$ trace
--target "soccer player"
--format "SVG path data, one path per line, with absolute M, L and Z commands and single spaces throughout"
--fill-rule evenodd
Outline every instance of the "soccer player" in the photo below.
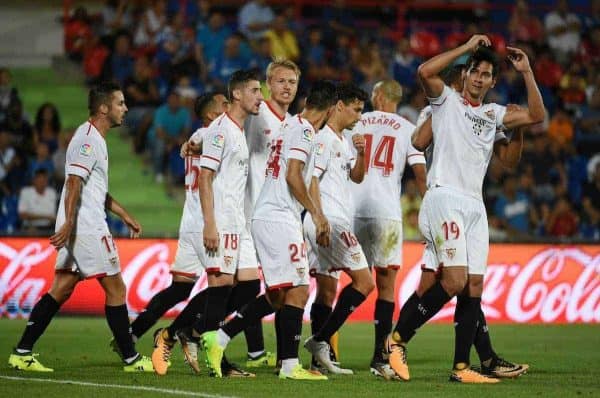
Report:
M 332 226 L 331 245 L 327 247 L 317 246 L 318 233 L 313 226 L 311 215 L 307 214 L 304 221 L 305 234 L 317 259 L 316 263 L 311 265 L 311 273 L 317 280 L 317 291 L 311 314 L 313 334 L 305 343 L 305 348 L 312 353 L 315 360 L 329 372 L 339 374 L 352 374 L 352 370 L 339 368 L 331 359 L 329 342 L 334 333 L 339 329 L 354 309 L 360 305 L 374 288 L 374 283 L 361 246 L 354 234 L 353 225 L 353 207 L 351 189 L 352 183 L 361 183 L 365 174 L 365 138 L 359 134 L 351 135 L 352 144 L 344 135 L 344 130 L 353 128 L 360 119 L 368 94 L 352 84 L 342 83 L 337 88 L 338 98 L 334 110 L 326 125 L 318 134 L 316 144 L 318 148 L 315 160 L 315 176 L 319 179 L 318 184 L 323 211 Z M 338 275 L 339 270 L 345 271 L 352 280 L 342 291 L 335 307 L 320 326 L 316 324 L 315 313 L 315 305 L 322 309 L 331 308 L 337 291 Z M 352 152 L 351 144 L 355 148 L 356 156 Z
M 149 302 L 145 308 L 131 325 L 134 341 L 136 341 L 152 327 L 168 310 L 181 301 L 185 300 L 191 292 L 194 284 L 203 271 L 200 261 L 189 242 L 194 233 L 202 233 L 202 225 L 197 223 L 197 215 L 201 212 L 200 208 L 198 186 L 198 177 L 200 170 L 200 155 L 189 152 L 185 157 L 185 185 L 186 197 L 180 225 L 178 247 L 174 263 L 171 269 L 172 279 L 171 285 L 154 296 Z M 208 125 L 221 114 L 227 111 L 229 102 L 223 94 L 216 92 L 210 92 L 198 97 L 195 104 L 195 112 L 202 121 L 204 127 L 199 128 L 190 138 L 191 144 L 200 146 Z M 181 326 L 190 326 L 196 314 L 192 314 L 191 320 L 184 315 L 170 325 L 171 337 Z M 113 349 L 117 348 L 114 339 L 111 343 Z
M 33 347 L 63 303 L 68 299 L 79 281 L 92 278 L 97 279 L 106 294 L 105 312 L 107 321 L 125 364 L 123 369 L 127 372 L 152 372 L 153 368 L 149 358 L 140 355 L 135 349 L 131 333 L 126 302 L 126 287 L 121 276 L 118 252 L 106 222 L 106 209 L 120 217 L 130 230 L 130 236 L 135 239 L 141 234 L 142 226 L 108 192 L 108 154 L 105 136 L 111 128 L 121 125 L 127 110 L 123 93 L 118 85 L 111 83 L 103 83 L 90 90 L 88 99 L 89 119 L 77 129 L 67 149 L 65 170 L 67 177 L 63 187 L 56 219 L 55 233 L 50 239 L 51 244 L 57 248 L 56 272 L 52 287 L 34 306 L 22 337 L 8 361 L 10 366 L 18 370 L 48 372 L 53 371 L 40 363 L 32 352 Z
M 425 194 L 426 186 L 425 158 L 422 153 L 414 148 L 410 142 L 415 126 L 407 120 L 395 113 L 402 96 L 402 86 L 394 80 L 382 80 L 374 86 L 371 97 L 374 112 L 364 113 L 351 134 L 362 134 L 366 140 L 365 159 L 365 176 L 362 184 L 352 184 L 352 196 L 355 202 L 354 229 L 358 239 L 362 246 L 369 266 L 374 268 L 378 296 L 375 305 L 374 319 L 375 329 L 375 346 L 370 368 L 372 374 L 387 378 L 393 377 L 394 373 L 382 355 L 386 337 L 391 332 L 395 298 L 395 283 L 398 269 L 402 267 L 402 245 L 403 241 L 401 197 L 401 182 L 406 163 L 412 167 L 421 195 Z
M 228 96 L 231 103 L 229 111 L 220 116 L 212 122 L 204 136 L 198 177 L 201 211 L 197 216 L 202 229 L 201 233 L 190 233 L 189 242 L 207 273 L 207 283 L 205 306 L 201 318 L 197 319 L 183 338 L 181 332 L 179 336 L 182 346 L 186 347 L 189 340 L 197 340 L 205 332 L 217 329 L 225 316 L 227 303 L 234 280 L 240 254 L 240 237 L 245 225 L 245 219 L 243 203 L 248 170 L 248 150 L 243 128 L 244 120 L 251 114 L 257 114 L 262 97 L 259 80 L 253 71 L 240 70 L 233 73 L 228 84 Z M 158 374 L 166 374 L 171 350 L 174 344 L 173 336 L 165 329 L 156 335 L 152 361 Z M 195 371 L 200 371 L 198 366 L 186 352 L 186 358 Z M 215 376 L 222 377 L 221 367 L 212 370 Z M 193 305 L 193 299 L 188 305 Z
M 494 383 L 500 380 L 482 375 L 469 367 L 469 352 L 475 336 L 481 306 L 481 296 L 489 246 L 487 218 L 481 192 L 483 180 L 499 130 L 513 129 L 542 121 L 545 114 L 543 102 L 526 55 L 522 50 L 508 46 L 508 58 L 518 72 L 522 73 L 527 91 L 528 108 L 509 110 L 495 103 L 481 104 L 488 90 L 495 84 L 499 66 L 494 53 L 487 48 L 491 43 L 486 35 L 474 35 L 467 43 L 439 55 L 423 63 L 418 70 L 419 77 L 432 106 L 433 158 L 428 177 L 428 187 L 419 216 L 420 228 L 438 263 L 443 263 L 440 279 L 417 300 L 409 300 L 402 308 L 409 316 L 400 319 L 385 345 L 390 365 L 402 380 L 410 379 L 406 358 L 406 344 L 416 330 L 440 310 L 452 297 L 465 291 L 468 298 L 463 301 L 464 308 L 455 319 L 455 356 L 451 380 L 466 383 Z M 467 70 L 462 93 L 458 93 L 444 84 L 439 73 L 457 58 L 469 52 L 473 52 L 467 62 Z
M 529 365 L 513 363 L 499 357 L 493 349 L 485 316 L 480 308 L 476 334 L 474 340 L 474 346 L 480 359 L 481 367 L 481 372 L 485 375 L 503 378 L 516 377 L 524 373 L 529 369 Z M 505 169 L 513 170 L 519 162 L 523 145 L 523 138 L 524 128 L 518 128 L 513 133 L 509 142 L 503 133 L 497 132 L 498 139 L 494 144 L 494 153 Z M 433 133 L 431 127 L 431 106 L 427 106 L 422 110 L 418 120 L 418 124 L 412 136 L 412 142 L 415 147 L 430 154 L 433 149 Z M 435 256 L 431 248 L 426 247 L 422 263 L 422 273 L 418 288 L 408 300 L 418 300 L 424 292 L 434 285 L 439 275 L 439 265 L 435 261 Z M 464 65 L 455 65 L 444 74 L 444 83 L 458 92 L 462 92 Z M 468 296 L 461 294 L 457 297 L 458 303 L 456 311 L 465 310 L 464 302 L 468 301 Z M 519 109 L 518 105 L 508 104 L 506 110 Z M 428 164 L 431 164 L 432 159 L 428 157 Z M 460 314 L 455 313 L 455 317 L 460 318 Z M 408 316 L 405 312 L 399 316 Z
M 230 321 L 217 331 L 205 334 L 203 342 L 211 368 L 216 366 L 229 341 L 251 323 L 278 310 L 280 311 L 281 332 L 280 351 L 282 361 L 279 379 L 316 380 L 327 380 L 326 376 L 303 369 L 298 358 L 298 352 L 304 308 L 308 299 L 309 272 L 305 245 L 302 232 L 301 209 L 305 208 L 314 220 L 318 244 L 329 245 L 329 225 L 313 195 L 308 193 L 308 186 L 313 176 L 315 149 L 314 144 L 315 132 L 323 125 L 336 101 L 336 87 L 330 82 L 317 82 L 313 86 L 307 98 L 306 106 L 302 113 L 288 119 L 284 133 L 275 144 L 268 163 L 266 181 L 257 201 L 252 224 L 252 232 L 261 263 L 267 291 L 245 307 L 238 316 Z
M 295 98 L 299 84 L 300 70 L 294 62 L 286 59 L 276 59 L 268 65 L 266 72 L 266 83 L 271 98 L 261 103 L 258 115 L 249 117 L 246 122 L 247 140 L 250 154 L 249 167 L 249 175 L 246 193 L 245 208 L 247 219 L 247 228 L 241 236 L 241 245 L 240 262 L 237 276 L 238 282 L 233 294 L 240 303 L 240 307 L 256 297 L 260 292 L 260 282 L 256 254 L 250 231 L 251 219 L 256 201 L 264 184 L 268 159 L 274 144 L 284 131 L 286 120 L 289 116 L 288 109 Z M 248 348 L 246 366 L 251 368 L 266 365 L 273 366 L 276 360 L 271 353 L 265 352 L 262 325 L 260 321 L 250 326 L 244 331 Z M 279 317 L 276 313 L 275 319 L 276 335 L 279 336 Z M 278 348 L 280 341 L 277 337 Z

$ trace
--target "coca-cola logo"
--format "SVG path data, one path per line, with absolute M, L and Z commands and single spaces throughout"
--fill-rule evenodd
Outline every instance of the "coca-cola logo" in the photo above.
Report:
M 590 255 L 577 248 L 551 248 L 543 250 L 531 257 L 525 265 L 518 264 L 496 263 L 489 265 L 486 272 L 482 300 L 482 306 L 488 320 L 514 321 L 519 323 L 530 322 L 564 322 L 571 323 L 575 322 L 596 323 L 600 322 L 600 255 Z M 399 292 L 400 303 L 404 303 L 413 292 L 418 284 L 420 273 L 420 260 L 412 268 L 402 282 Z M 454 299 L 432 319 L 452 319 L 456 303 Z

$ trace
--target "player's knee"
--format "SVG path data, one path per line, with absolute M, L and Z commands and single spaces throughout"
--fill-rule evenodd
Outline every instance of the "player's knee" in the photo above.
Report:
M 470 297 L 481 297 L 483 290 L 483 282 L 484 280 L 483 275 L 469 275 L 468 286 L 468 293 Z
M 362 278 L 354 282 L 353 281 L 354 288 L 363 294 L 364 296 L 368 296 L 375 288 L 375 283 L 372 278 L 368 277 L 370 278 Z
M 74 287 L 63 286 L 59 286 L 55 287 L 53 286 L 48 293 L 52 296 L 57 303 L 61 305 L 69 299 L 71 295 L 74 290 Z
M 456 272 L 450 273 L 444 273 L 442 277 L 441 283 L 444 289 L 450 296 L 454 296 L 462 293 L 467 285 L 467 277 L 466 273 Z
M 336 291 L 332 291 L 331 289 L 318 289 L 318 290 L 315 297 L 315 302 L 329 307 L 332 307 L 336 296 Z

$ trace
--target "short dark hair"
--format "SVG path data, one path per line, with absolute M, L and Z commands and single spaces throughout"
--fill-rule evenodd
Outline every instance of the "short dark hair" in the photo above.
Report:
M 306 99 L 306 107 L 322 111 L 327 109 L 336 103 L 338 99 L 336 85 L 330 81 L 324 80 L 319 80 L 312 84 L 312 85 Z
M 216 91 L 210 91 L 199 96 L 196 100 L 194 106 L 194 111 L 197 117 L 202 118 L 204 117 L 209 107 L 213 101 L 216 95 L 224 93 Z
M 499 62 L 497 57 L 494 51 L 487 47 L 479 47 L 475 52 L 471 54 L 466 63 L 466 71 L 470 70 L 472 67 L 476 67 L 480 65 L 480 63 L 484 61 L 490 63 L 492 66 L 492 75 L 495 79 L 499 72 Z
M 103 82 L 96 86 L 91 88 L 89 92 L 88 99 L 88 109 L 91 115 L 96 114 L 101 104 L 109 105 L 112 97 L 113 93 L 117 91 L 121 91 L 121 87 L 117 83 L 113 82 Z
M 348 82 L 343 82 L 345 83 L 340 83 L 337 87 L 337 100 L 341 100 L 345 105 L 347 105 L 356 100 L 364 102 L 368 100 L 369 96 L 366 92 L 356 85 Z
M 233 99 L 233 91 L 239 88 L 244 85 L 250 81 L 255 80 L 260 81 L 260 75 L 258 69 L 249 69 L 247 70 L 238 70 L 233 73 L 228 81 L 227 94 L 230 101 L 234 100 Z
M 35 177 L 39 175 L 43 175 L 48 176 L 49 174 L 49 170 L 45 167 L 39 167 L 34 170 L 33 175 Z
M 466 68 L 466 64 L 458 64 L 448 67 L 447 69 L 443 74 L 442 78 L 445 84 L 449 86 L 459 83 L 462 77 L 462 73 Z

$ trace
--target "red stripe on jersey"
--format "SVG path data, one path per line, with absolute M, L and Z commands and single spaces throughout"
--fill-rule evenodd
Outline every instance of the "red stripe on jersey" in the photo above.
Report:
M 315 169 L 316 168 L 322 171 L 323 172 L 326 170 L 320 167 L 315 165 Z
M 209 274 L 220 273 L 221 271 L 222 270 L 218 267 L 213 267 L 209 268 L 206 268 L 206 273 Z
M 108 275 L 107 274 L 106 272 L 103 273 L 96 274 L 89 276 L 88 276 L 84 279 L 97 279 L 102 278 Z
M 203 155 L 204 157 L 219 163 L 222 162 L 219 159 L 212 157 L 208 155 Z
M 294 286 L 292 282 L 286 282 L 284 283 L 283 283 L 271 286 L 268 286 L 267 289 L 269 291 L 277 290 L 283 288 L 292 287 Z
M 81 168 L 85 170 L 89 173 L 91 173 L 91 171 L 86 167 L 80 164 L 75 163 L 71 163 L 73 164 L 70 164 L 70 166 L 73 166 Z
M 170 271 L 171 274 L 176 275 L 182 276 L 190 278 L 196 278 L 196 274 L 194 273 L 189 273 L 177 271 Z
M 88 121 L 90 124 L 91 125 L 88 129 L 88 130 L 86 134 L 86 135 L 90 135 L 89 134 L 91 130 L 91 127 L 92 125 L 99 133 L 100 131 L 97 126 L 93 123 L 91 119 L 88 120 Z
M 238 122 L 237 122 L 230 116 L 228 112 L 225 112 L 225 115 L 240 129 L 243 133 L 243 127 L 238 124 Z
M 417 153 L 415 154 L 411 154 L 407 156 L 407 158 L 413 156 L 424 156 L 423 153 Z
M 300 151 L 304 153 L 308 156 L 309 155 L 304 149 L 295 147 L 294 148 L 290 148 L 290 150 L 293 150 Z
M 388 267 L 387 268 L 394 270 L 398 270 L 402 268 L 402 267 L 403 266 L 394 264 L 390 264 L 386 266 Z
M 265 103 L 270 111 L 281 121 L 284 121 L 285 119 L 285 115 L 282 116 L 278 114 L 276 110 L 272 107 L 269 101 L 265 101 Z
M 300 115 L 298 113 L 297 117 L 300 123 L 303 124 L 303 121 Z

